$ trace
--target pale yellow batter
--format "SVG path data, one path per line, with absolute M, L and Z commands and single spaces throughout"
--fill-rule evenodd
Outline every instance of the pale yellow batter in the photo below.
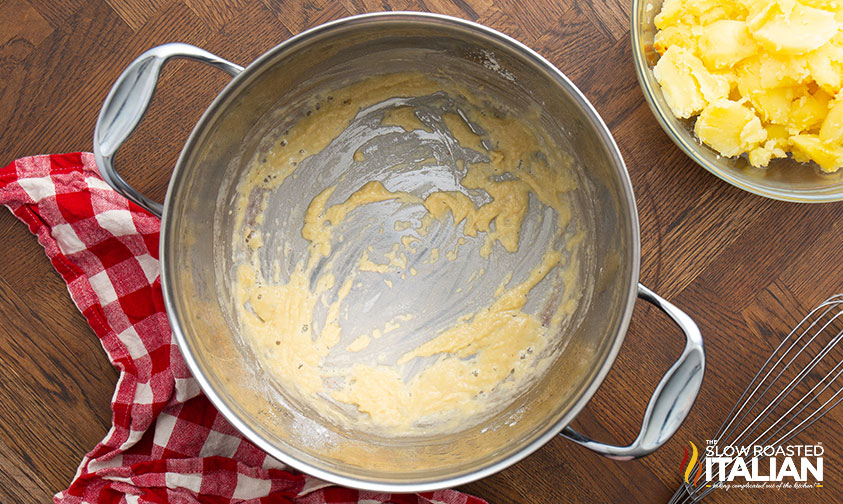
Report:
M 341 203 L 327 205 L 337 186 L 326 187 L 310 201 L 300 233 L 309 243 L 308 257 L 299 259 L 288 280 L 262 278 L 256 252 L 264 245 L 259 233 L 245 224 L 246 202 L 255 188 L 272 189 L 280 185 L 303 159 L 325 148 L 349 123 L 359 109 L 395 96 L 424 96 L 443 90 L 443 84 L 417 74 L 403 73 L 361 81 L 338 91 L 315 113 L 301 119 L 265 156 L 266 161 L 254 162 L 246 180 L 238 188 L 241 195 L 238 222 L 248 239 L 249 259 L 238 266 L 235 296 L 241 329 L 265 368 L 275 375 L 290 395 L 335 421 L 344 421 L 335 405 L 358 412 L 355 420 L 392 433 L 408 433 L 417 428 L 458 428 L 469 416 L 487 413 L 495 404 L 488 398 L 495 392 L 520 390 L 550 362 L 544 350 L 552 345 L 550 337 L 576 306 L 579 238 L 567 241 L 567 255 L 549 248 L 525 281 L 509 286 L 511 275 L 497 289 L 493 303 L 481 310 L 462 315 L 451 328 L 425 338 L 424 343 L 404 353 L 394 364 L 367 364 L 350 360 L 348 367 L 325 367 L 325 357 L 344 339 L 344 350 L 353 355 L 370 348 L 383 336 L 414 316 L 410 313 L 389 321 L 371 333 L 343 337 L 339 319 L 342 304 L 354 286 L 354 275 L 336 280 L 329 266 L 321 270 L 312 290 L 310 280 L 320 260 L 331 257 L 335 230 L 357 207 L 388 201 L 423 206 L 427 213 L 416 230 L 422 237 L 434 220 L 461 223 L 466 237 L 482 237 L 481 257 L 488 258 L 497 242 L 508 253 L 516 253 L 531 194 L 557 214 L 557 237 L 562 237 L 572 217 L 567 193 L 576 189 L 566 154 L 546 151 L 543 158 L 534 155 L 547 143 L 544 135 L 525 120 L 478 112 L 467 118 L 489 133 L 480 137 L 459 114 L 448 112 L 442 118 L 459 145 L 488 155 L 489 162 L 470 163 L 460 183 L 464 188 L 484 191 L 491 198 L 479 207 L 460 191 L 434 191 L 423 199 L 408 192 L 387 190 L 378 180 L 361 186 Z M 402 279 L 420 272 L 408 265 L 407 254 L 419 238 L 407 237 L 376 262 L 365 249 L 357 265 L 359 271 L 384 274 L 400 272 Z M 551 274 L 564 278 L 566 289 L 559 308 L 545 322 L 524 310 L 530 291 Z M 429 129 L 408 105 L 387 110 L 381 124 L 401 126 L 404 130 Z M 457 236 L 444 258 L 454 261 L 467 238 Z M 314 313 L 318 306 L 325 306 L 327 315 L 321 331 L 314 331 Z M 421 359 L 427 364 L 408 378 L 405 370 Z M 445 89 L 464 96 L 475 106 L 478 102 L 465 89 Z M 400 280 L 383 278 L 389 290 L 400 288 Z M 439 249 L 431 249 L 426 264 L 440 260 Z M 353 160 L 363 162 L 367 157 L 357 150 Z M 411 223 L 395 223 L 396 230 L 409 228 Z

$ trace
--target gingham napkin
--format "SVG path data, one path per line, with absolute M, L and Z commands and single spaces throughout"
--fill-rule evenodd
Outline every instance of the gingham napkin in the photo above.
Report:
M 335 487 L 310 476 L 292 472 L 240 435 L 208 401 L 189 372 L 172 337 L 163 304 L 158 266 L 159 220 L 113 191 L 100 177 L 90 152 L 29 157 L 17 160 L 0 170 L 0 199 L 37 237 L 58 272 L 66 282 L 71 296 L 101 342 L 111 362 L 121 371 L 112 402 L 113 424 L 103 441 L 84 457 L 69 488 L 53 497 L 56 503 L 210 502 L 215 503 L 404 503 L 483 504 L 483 500 L 450 490 L 414 495 L 394 495 Z

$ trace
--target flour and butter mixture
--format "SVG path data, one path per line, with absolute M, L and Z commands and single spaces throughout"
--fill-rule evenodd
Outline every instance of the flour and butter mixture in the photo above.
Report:
M 261 364 L 290 399 L 332 421 L 391 434 L 462 428 L 495 412 L 537 379 L 562 348 L 561 335 L 579 301 L 579 262 L 584 233 L 581 219 L 572 214 L 571 202 L 577 189 L 570 156 L 551 142 L 539 126 L 538 112 L 517 117 L 481 99 L 482 90 L 470 91 L 447 81 L 408 72 L 362 80 L 313 99 L 307 111 L 252 158 L 248 175 L 239 184 L 235 242 L 239 243 L 234 298 L 240 331 Z

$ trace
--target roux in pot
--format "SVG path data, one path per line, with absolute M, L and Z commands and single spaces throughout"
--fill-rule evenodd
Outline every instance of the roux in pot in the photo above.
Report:
M 235 297 L 241 332 L 260 362 L 288 396 L 336 422 L 362 424 L 390 434 L 451 429 L 481 420 L 534 381 L 560 350 L 560 330 L 577 305 L 578 251 L 584 234 L 570 208 L 570 192 L 578 190 L 571 170 L 572 157 L 551 147 L 536 118 L 511 116 L 465 90 L 418 74 L 400 73 L 367 79 L 335 91 L 282 135 L 271 149 L 254 158 L 247 177 L 239 184 L 238 230 L 245 254 L 237 267 Z M 452 174 L 451 188 L 434 183 L 408 188 L 405 184 L 368 180 L 343 197 L 336 197 L 346 178 L 315 189 L 298 228 L 308 247 L 299 256 L 280 244 L 269 271 L 265 265 L 268 226 L 264 214 L 270 194 L 294 176 L 307 158 L 341 143 L 354 165 L 369 161 L 374 147 L 344 145 L 343 132 L 359 119 L 375 115 L 372 128 L 387 128 L 389 135 L 414 134 L 423 145 L 445 145 L 436 153 L 465 153 L 416 160 L 416 174 L 444 167 Z M 486 277 L 495 283 L 482 306 L 462 305 L 457 297 L 450 317 L 437 317 L 438 329 L 414 338 L 389 339 L 419 317 L 410 303 L 404 313 L 386 317 L 371 331 L 360 332 L 348 324 L 350 310 L 366 310 L 366 303 L 350 302 L 353 297 L 378 299 L 383 294 L 400 301 L 405 284 L 422 281 L 428 272 L 463 264 L 479 265 L 468 278 L 454 283 L 455 297 Z M 378 246 L 362 243 L 362 253 L 341 255 L 350 241 L 362 238 L 341 233 L 365 210 L 414 215 L 412 220 L 397 220 L 384 231 L 383 221 L 365 225 Z M 501 271 L 499 257 L 531 253 L 523 271 Z M 553 310 L 537 310 L 529 301 L 538 290 L 556 295 Z M 423 109 L 403 101 L 392 104 L 395 97 L 433 100 L 439 108 Z M 386 174 L 407 169 L 410 159 L 377 168 Z M 538 237 L 536 229 L 545 229 L 546 240 L 524 243 L 524 230 Z

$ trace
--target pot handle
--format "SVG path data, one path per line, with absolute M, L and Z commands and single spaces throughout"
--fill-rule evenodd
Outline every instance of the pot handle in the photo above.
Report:
M 630 445 L 623 447 L 603 443 L 590 439 L 567 426 L 560 435 L 604 456 L 618 460 L 630 460 L 648 455 L 667 442 L 682 424 L 697 397 L 702 381 L 705 365 L 705 358 L 702 338 L 698 327 L 688 315 L 644 286 L 638 284 L 638 297 L 648 301 L 663 311 L 681 328 L 686 338 L 686 345 L 680 357 L 667 372 L 656 388 L 646 410 L 640 433 Z
M 146 197 L 127 183 L 114 168 L 113 159 L 117 151 L 141 121 L 152 99 L 162 67 L 170 58 L 186 58 L 209 64 L 224 71 L 233 77 L 242 72 L 244 68 L 197 47 L 182 43 L 169 43 L 151 49 L 143 53 L 126 68 L 114 84 L 104 102 L 96 124 L 93 146 L 96 162 L 105 181 L 123 196 L 159 217 L 163 214 L 163 205 Z

